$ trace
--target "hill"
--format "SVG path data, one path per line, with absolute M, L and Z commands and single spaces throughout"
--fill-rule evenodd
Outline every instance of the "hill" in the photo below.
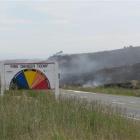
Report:
M 70 55 L 54 56 L 53 59 L 57 60 L 60 66 L 61 78 L 61 85 L 68 84 L 79 84 L 81 85 L 90 83 L 93 85 L 104 84 L 110 82 L 124 81 L 133 80 L 140 80 L 140 74 L 139 76 L 140 66 L 140 47 L 133 47 L 132 46 L 125 48 L 116 50 L 100 52 L 95 53 L 75 54 Z

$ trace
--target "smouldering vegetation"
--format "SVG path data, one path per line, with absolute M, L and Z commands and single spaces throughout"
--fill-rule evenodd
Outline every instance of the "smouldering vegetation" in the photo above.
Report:
M 116 113 L 111 107 L 103 106 L 97 102 L 88 103 L 85 101 L 81 101 L 77 99 L 63 99 L 61 96 L 59 101 L 56 101 L 53 95 L 50 93 L 30 91 L 10 91 L 2 97 L 0 97 L 0 140 L 140 140 L 140 122 L 137 122 L 120 117 L 119 111 Z

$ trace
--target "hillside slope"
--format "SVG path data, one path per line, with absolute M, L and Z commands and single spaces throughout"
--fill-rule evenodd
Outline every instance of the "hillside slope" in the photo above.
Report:
M 83 84 L 91 82 L 96 85 L 96 84 L 100 84 L 108 82 L 124 81 L 132 79 L 135 80 L 135 79 L 140 80 L 139 72 L 140 62 L 140 47 L 127 47 L 129 48 L 125 48 L 116 50 L 100 52 L 95 53 L 75 54 L 70 55 L 56 56 L 54 57 L 58 62 L 60 66 L 61 76 L 61 84 Z

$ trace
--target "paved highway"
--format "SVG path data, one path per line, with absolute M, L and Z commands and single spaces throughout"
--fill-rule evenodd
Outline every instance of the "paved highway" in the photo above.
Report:
M 80 91 L 68 90 L 61 90 L 61 95 L 64 97 L 78 97 L 76 98 L 86 99 L 88 101 L 99 101 L 104 104 L 112 105 L 113 107 L 117 107 L 116 106 L 122 109 L 122 110 L 126 110 L 126 113 L 128 118 L 132 118 L 136 120 L 139 120 L 140 122 L 140 97 L 121 96 L 105 94 L 97 93 L 93 93 Z

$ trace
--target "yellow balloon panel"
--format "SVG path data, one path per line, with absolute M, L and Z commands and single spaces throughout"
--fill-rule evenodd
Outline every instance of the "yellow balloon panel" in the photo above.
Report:
M 37 73 L 38 72 L 34 71 L 26 70 L 28 71 L 24 71 L 24 74 L 26 78 L 29 88 L 33 87 L 32 86 L 33 81 Z

